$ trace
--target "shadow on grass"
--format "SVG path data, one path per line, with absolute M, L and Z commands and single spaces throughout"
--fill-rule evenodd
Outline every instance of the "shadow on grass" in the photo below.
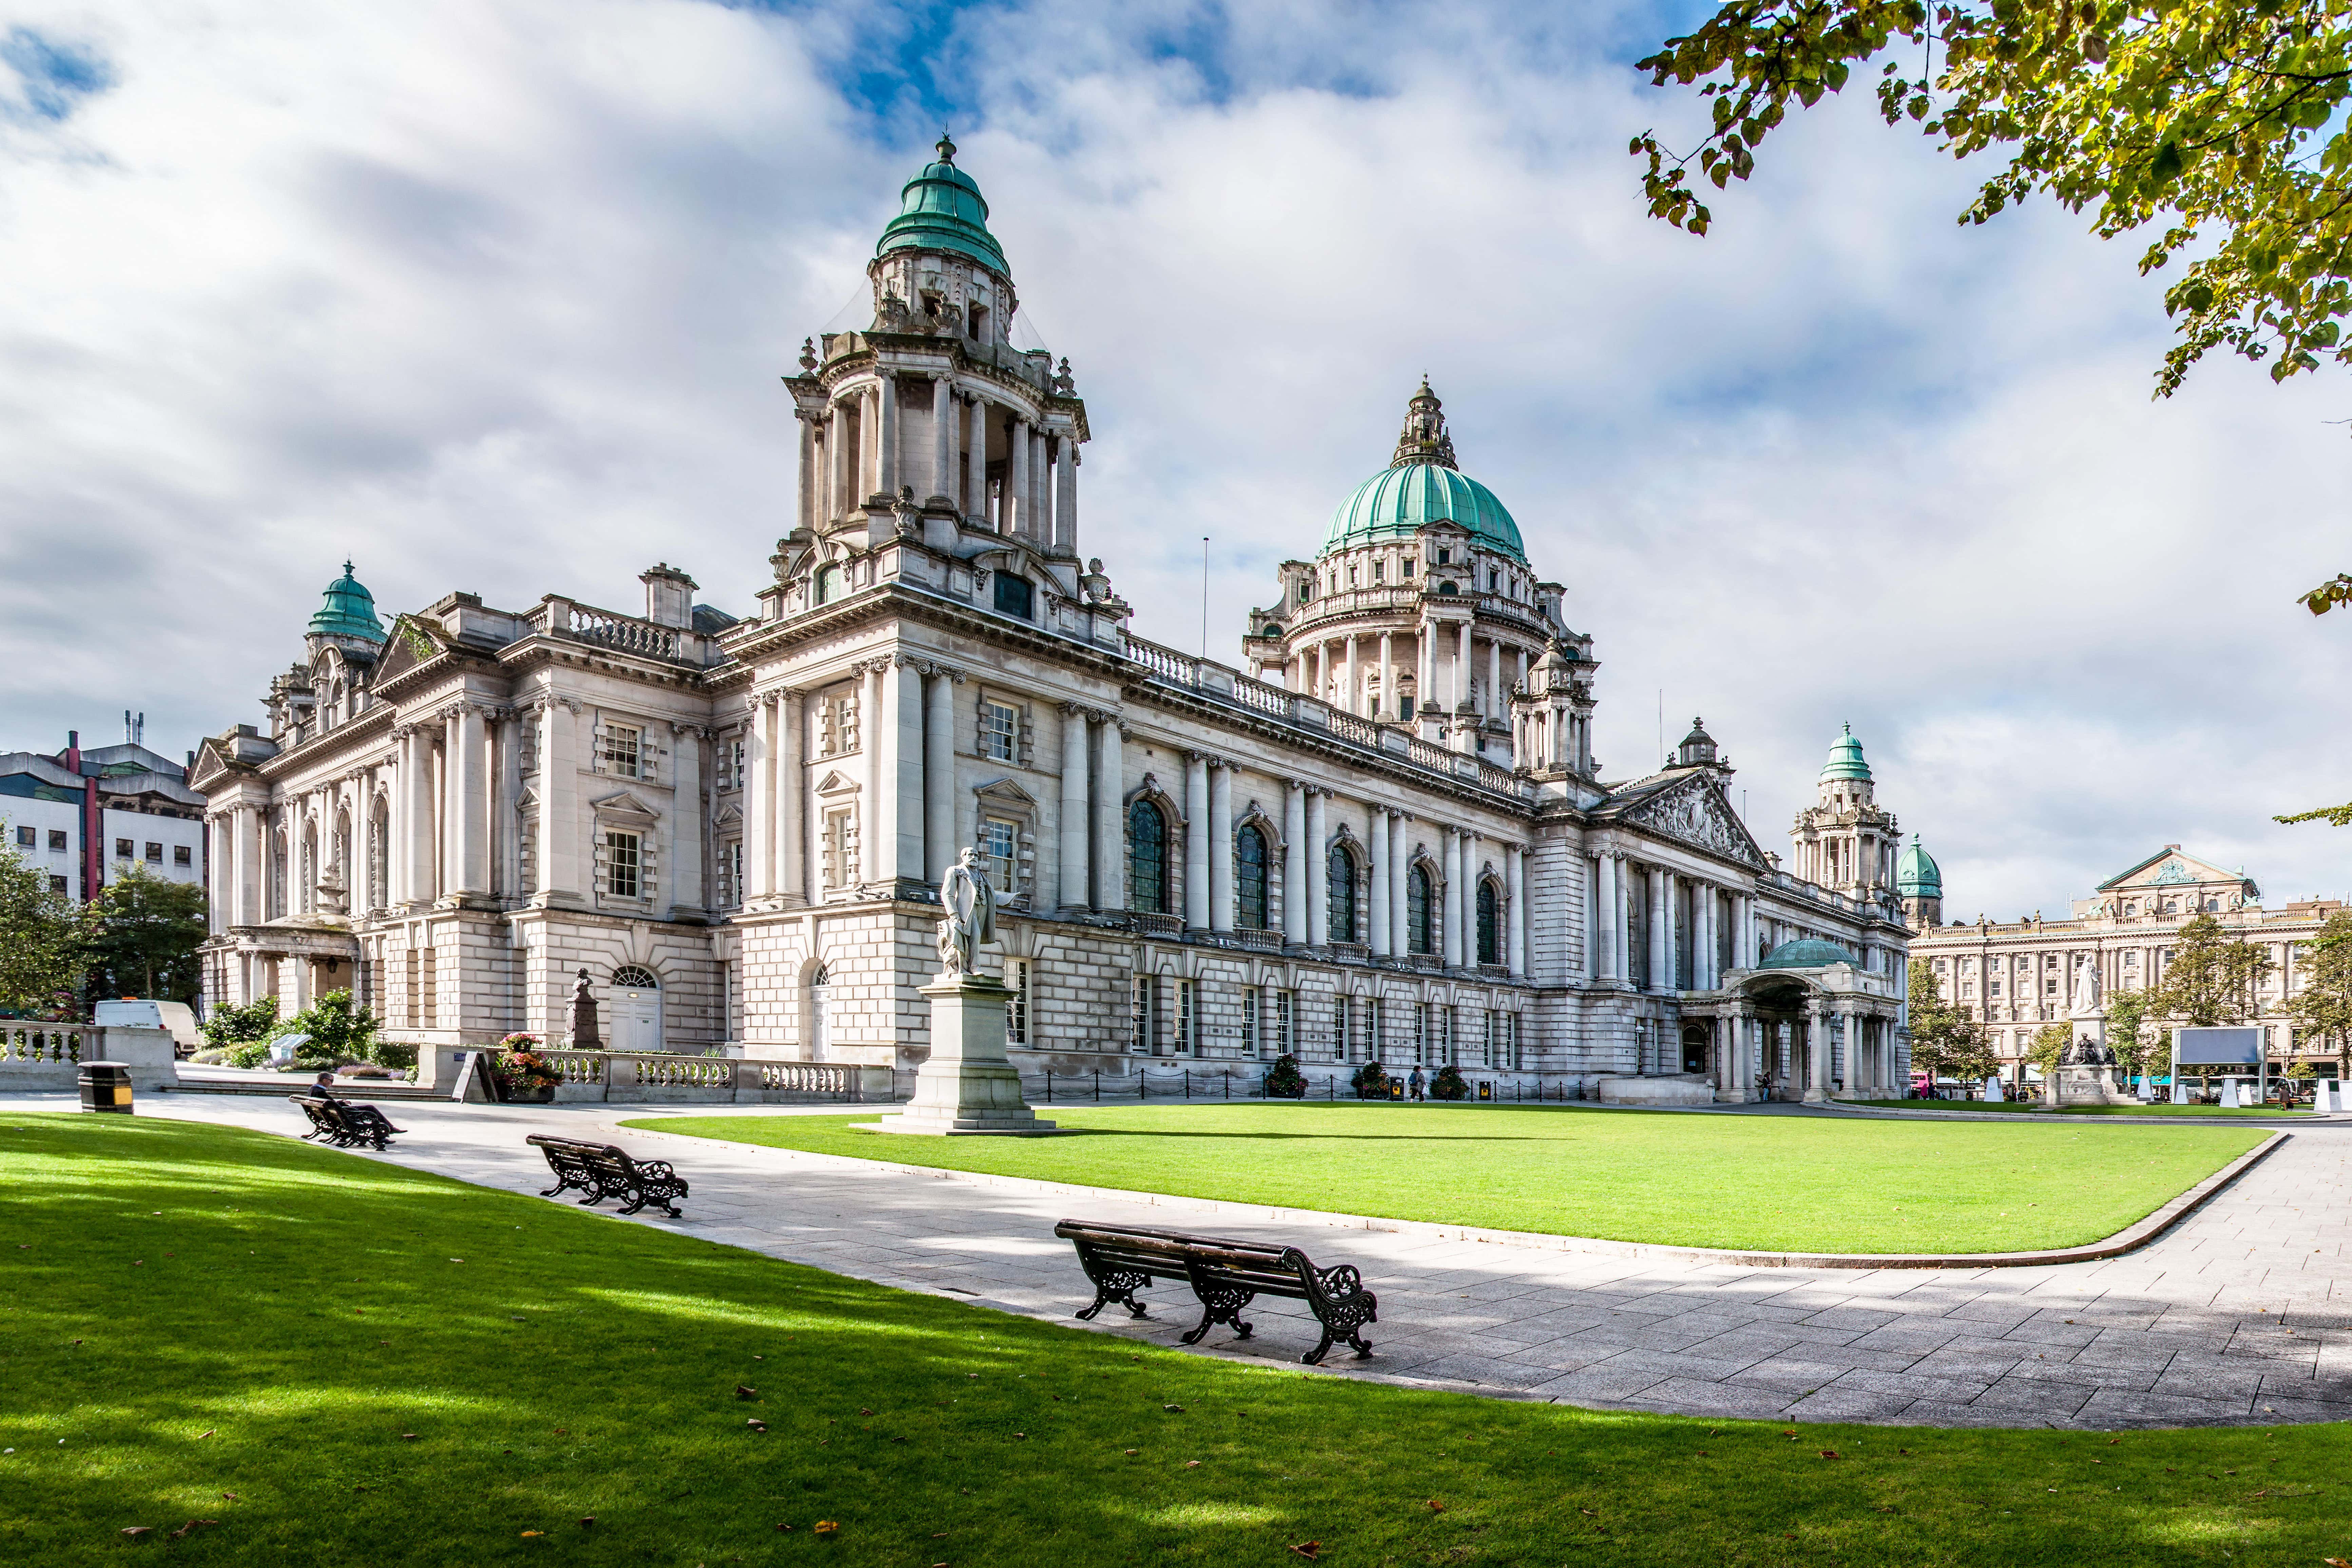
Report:
M 2242 1563 L 2306 1560 L 2336 1543 L 2326 1516 L 2288 1496 L 2334 1461 L 2335 1428 L 2133 1436 L 2120 1450 L 2081 1434 L 1952 1432 L 1724 1423 L 1486 1401 L 1213 1361 L 869 1285 L 607 1216 L 230 1129 L 70 1115 L 0 1117 L 0 1252 L 10 1324 L 1 1373 L 0 1538 L 5 1560 L 79 1566 L 148 1551 L 182 1564 L 682 1563 L 982 1564 L 1286 1563 L 1309 1539 L 1332 1561 L 1721 1564 L 1739 1561 L 2190 1563 L 2225 1536 Z M 2180 1493 L 2164 1468 L 2262 1474 L 2266 1491 Z

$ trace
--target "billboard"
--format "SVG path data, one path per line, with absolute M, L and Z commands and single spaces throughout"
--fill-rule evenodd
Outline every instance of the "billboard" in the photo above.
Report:
M 2261 1028 L 2253 1026 L 2178 1027 L 2172 1031 L 2173 1060 L 2177 1069 L 2219 1068 L 2254 1072 L 2263 1060 Z

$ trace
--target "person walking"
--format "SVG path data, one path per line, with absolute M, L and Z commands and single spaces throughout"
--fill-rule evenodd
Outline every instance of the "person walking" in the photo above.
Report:
M 1423 1092 L 1424 1079 L 1420 1067 L 1416 1065 L 1409 1075 L 1408 1083 L 1411 1099 L 1414 1101 L 1423 1101 Z

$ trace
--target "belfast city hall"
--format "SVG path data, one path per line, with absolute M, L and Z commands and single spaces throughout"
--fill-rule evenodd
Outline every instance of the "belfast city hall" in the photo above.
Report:
M 731 616 L 699 604 L 687 571 L 654 565 L 621 610 L 553 595 L 504 609 L 467 592 L 387 618 L 347 565 L 309 622 L 301 658 L 270 684 L 265 721 L 207 740 L 191 781 L 206 797 L 214 931 L 205 951 L 208 1001 L 278 996 L 285 1010 L 346 988 L 385 1017 L 389 1036 L 457 1050 L 524 1030 L 562 1045 L 584 994 L 609 1048 L 908 1068 L 926 1058 L 939 878 L 971 846 L 1001 900 L 996 943 L 982 959 L 1013 991 L 1011 1048 L 1024 1068 L 1111 1078 L 1186 1063 L 1215 1070 L 1293 1055 L 1315 1079 L 1375 1059 L 1397 1074 L 1450 1064 L 1490 1089 L 1660 1103 L 1878 1095 L 1905 1080 L 1906 924 L 1895 884 L 1900 841 L 1855 738 L 1838 736 L 1784 858 L 1759 846 L 1726 798 L 1730 768 L 1699 722 L 1667 757 L 1604 783 L 1593 749 L 1597 652 L 1496 495 L 1462 471 L 1438 396 L 1412 390 L 1390 462 L 1338 503 L 1311 557 L 1284 562 L 1226 664 L 1138 638 L 1112 574 L 1081 544 L 1080 454 L 1091 429 L 1070 365 L 1035 347 L 978 186 L 944 140 L 878 237 L 856 324 L 811 339 L 785 383 L 798 413 L 798 515 Z

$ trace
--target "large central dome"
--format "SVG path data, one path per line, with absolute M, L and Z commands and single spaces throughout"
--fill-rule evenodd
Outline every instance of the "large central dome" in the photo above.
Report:
M 963 254 L 1007 276 L 1010 271 L 999 244 L 987 227 L 988 206 L 972 178 L 953 164 L 954 144 L 943 135 L 937 147 L 938 160 L 927 165 L 902 188 L 902 213 L 887 224 L 876 248 L 877 258 L 893 250 L 910 247 L 944 249 Z
M 1322 546 L 1323 553 L 1383 540 L 1408 539 L 1425 524 L 1448 520 L 1466 529 L 1477 543 L 1525 563 L 1524 546 L 1514 519 L 1489 488 L 1459 472 L 1439 401 L 1424 380 L 1411 402 L 1403 430 L 1391 466 L 1363 481 L 1334 513 Z

